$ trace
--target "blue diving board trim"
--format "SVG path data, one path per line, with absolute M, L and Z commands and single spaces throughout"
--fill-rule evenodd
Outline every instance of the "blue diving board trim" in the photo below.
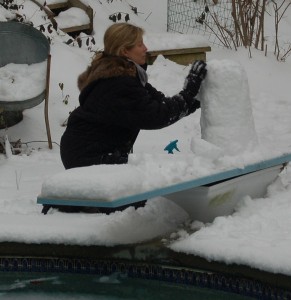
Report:
M 37 204 L 58 205 L 82 206 L 101 207 L 106 207 L 113 208 L 121 206 L 135 203 L 143 200 L 174 193 L 182 191 L 228 179 L 239 176 L 255 172 L 261 170 L 280 165 L 284 165 L 291 161 L 291 154 L 287 154 L 275 158 L 248 165 L 246 167 L 233 169 L 210 175 L 198 178 L 169 186 L 164 187 L 141 193 L 118 198 L 105 201 L 99 200 L 92 200 L 53 198 L 38 196 L 37 199 Z

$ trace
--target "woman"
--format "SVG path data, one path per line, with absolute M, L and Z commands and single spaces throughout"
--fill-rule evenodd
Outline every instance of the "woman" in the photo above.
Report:
M 194 98 L 199 91 L 200 85 L 206 74 L 205 63 L 200 61 L 194 63 L 185 81 L 184 89 L 178 94 L 172 97 L 168 97 L 151 86 L 147 81 L 147 74 L 141 66 L 145 65 L 147 49 L 143 42 L 143 35 L 144 31 L 140 28 L 127 23 L 116 23 L 108 28 L 104 36 L 104 52 L 96 55 L 91 64 L 78 78 L 78 86 L 81 92 L 79 98 L 80 106 L 73 111 L 69 117 L 67 127 L 61 139 L 61 158 L 66 169 L 99 164 L 118 164 L 127 163 L 128 157 L 140 130 L 159 129 L 170 125 L 193 112 L 200 107 L 200 103 Z
M 69 116 L 67 127 L 61 139 L 61 159 L 66 169 L 101 164 L 122 164 L 127 163 L 129 154 L 141 129 L 147 130 L 163 128 L 172 124 L 195 111 L 201 105 L 195 97 L 206 74 L 205 63 L 201 61 L 195 62 L 192 66 L 182 91 L 173 97 L 167 97 L 162 93 L 158 91 L 147 82 L 147 74 L 141 66 L 145 66 L 147 49 L 143 42 L 143 29 L 127 23 L 116 23 L 107 29 L 104 36 L 104 51 L 96 55 L 91 64 L 78 78 L 78 86 L 80 90 L 79 100 L 80 104 Z

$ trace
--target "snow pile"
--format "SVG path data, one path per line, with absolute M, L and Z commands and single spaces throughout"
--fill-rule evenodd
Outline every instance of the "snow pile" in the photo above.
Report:
M 90 23 L 90 20 L 88 16 L 85 11 L 79 8 L 75 7 L 72 7 L 62 12 L 57 16 L 56 15 L 55 20 L 60 28 L 69 28 L 69 27 L 85 25 Z
M 202 86 L 200 95 L 201 101 L 201 120 L 200 118 L 202 139 L 223 149 L 226 154 L 235 155 L 246 150 L 251 150 L 258 144 L 253 117 L 247 76 L 245 71 L 239 63 L 231 60 L 224 59 L 222 60 L 212 60 L 207 63 L 207 67 L 208 71 L 207 76 Z
M 291 221 L 290 217 L 291 211 L 290 190 L 291 192 L 290 176 L 290 170 L 281 174 L 280 179 L 275 182 L 269 187 L 267 197 L 253 200 L 249 197 L 245 197 L 233 215 L 217 217 L 212 224 L 201 224 L 200 229 L 194 228 L 198 222 L 193 222 L 191 226 L 195 231 L 190 235 L 183 230 L 176 233 L 176 241 L 172 242 L 170 246 L 174 251 L 197 255 L 205 258 L 209 261 L 223 261 L 228 264 L 234 263 L 248 265 L 252 267 L 267 271 L 291 275 L 290 260 L 291 238 Z
M 17 64 L 11 63 L 4 66 L 0 68 L 0 101 L 18 101 L 30 99 L 37 96 L 43 92 L 45 88 L 46 78 L 46 72 L 47 64 L 46 60 L 42 62 L 29 65 L 27 64 Z
M 121 166 L 117 165 L 102 165 L 98 166 L 92 166 L 80 168 L 69 169 L 59 173 L 49 178 L 42 184 L 42 197 L 49 197 L 62 198 L 66 199 L 71 198 L 80 200 L 84 199 L 89 200 L 96 200 L 100 199 L 100 201 L 116 197 L 126 194 L 129 191 L 133 193 L 138 193 L 142 188 L 143 177 L 141 172 L 128 165 Z M 108 183 L 108 177 L 112 178 Z M 113 189 L 112 183 L 114 183 L 115 188 Z M 132 184 L 134 181 L 136 184 Z

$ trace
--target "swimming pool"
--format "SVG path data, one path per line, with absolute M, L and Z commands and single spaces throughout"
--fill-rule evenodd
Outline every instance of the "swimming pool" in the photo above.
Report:
M 144 261 L 140 262 L 115 258 L 108 259 L 96 258 L 79 258 L 73 257 L 69 258 L 45 257 L 7 257 L 0 257 L 0 299 L 78 299 L 82 300 L 93 299 L 100 299 L 104 300 L 113 299 L 159 299 L 163 300 L 192 299 L 231 299 L 235 300 L 252 299 L 291 299 L 291 291 L 273 286 L 261 281 L 235 274 L 169 265 L 169 261 L 155 263 Z
M 0 273 L 0 299 L 70 299 L 80 299 L 84 300 L 95 299 L 101 299 L 105 300 L 112 299 L 135 299 L 150 300 L 157 299 L 161 300 L 192 299 L 213 299 L 220 300 L 224 299 L 241 300 L 253 298 L 228 292 L 186 285 L 155 280 L 148 280 L 128 277 L 128 275 L 123 273 L 114 273 L 108 276 L 102 275 L 97 275 L 61 273 L 31 273 L 7 272 L 5 273 Z

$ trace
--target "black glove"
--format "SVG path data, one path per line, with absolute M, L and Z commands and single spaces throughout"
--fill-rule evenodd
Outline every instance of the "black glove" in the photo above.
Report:
M 198 94 L 202 81 L 205 79 L 207 73 L 206 64 L 204 61 L 198 60 L 200 61 L 195 61 L 191 66 L 190 70 L 185 80 L 183 90 L 194 97 Z

